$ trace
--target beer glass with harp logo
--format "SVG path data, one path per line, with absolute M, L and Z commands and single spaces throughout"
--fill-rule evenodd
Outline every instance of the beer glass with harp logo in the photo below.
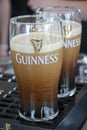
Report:
M 39 22 L 38 18 L 40 18 L 40 16 L 33 15 L 29 16 L 23 16 L 15 17 L 10 20 L 10 44 L 12 61 L 15 74 L 18 85 L 20 103 L 19 112 L 20 117 L 28 121 L 42 121 L 54 119 L 58 114 L 59 112 L 57 100 L 57 95 L 58 87 L 57 87 L 61 70 L 62 63 L 63 57 L 63 40 L 61 30 L 60 20 L 59 25 L 53 22 L 47 22 L 43 20 L 46 17 L 41 16 L 42 22 Z
M 39 14 L 54 15 L 56 18 L 56 20 L 59 19 L 62 21 L 62 29 L 64 41 L 64 52 L 63 63 L 61 73 L 58 92 L 58 97 L 63 98 L 63 97 L 72 96 L 74 95 L 76 91 L 75 80 L 75 72 L 77 60 L 79 53 L 81 42 L 81 32 L 82 34 L 81 20 L 80 9 L 75 7 L 61 6 L 49 6 L 51 7 L 46 7 L 37 9 L 36 13 Z

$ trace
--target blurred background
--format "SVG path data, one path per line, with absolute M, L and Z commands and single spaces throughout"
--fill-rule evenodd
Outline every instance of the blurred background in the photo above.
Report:
M 82 41 L 81 48 L 80 52 L 83 53 L 87 54 L 87 42 L 86 44 L 87 40 L 87 21 L 86 23 L 87 19 L 86 8 L 87 1 L 78 1 L 78 0 L 73 2 L 70 0 L 68 0 L 68 3 L 67 0 L 61 0 L 63 1 L 57 0 L 59 1 L 55 0 L 43 0 L 45 1 L 37 0 L 20 0 L 22 1 L 14 0 L 0 0 L 0 56 L 7 56 L 8 54 L 9 44 L 8 40 L 9 42 L 8 35 L 9 33 L 8 32 L 9 22 L 10 18 L 15 16 L 33 14 L 38 7 L 42 7 L 50 5 L 59 5 L 76 6 L 80 8 L 81 8 L 82 12 L 81 11 L 82 19 L 82 31 L 83 29 L 82 36 Z

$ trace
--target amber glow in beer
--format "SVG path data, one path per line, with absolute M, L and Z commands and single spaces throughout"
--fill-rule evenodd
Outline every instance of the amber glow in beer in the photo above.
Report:
M 42 33 L 32 32 L 28 34 L 20 34 L 12 38 L 10 45 L 11 51 L 12 61 L 18 85 L 20 102 L 20 110 L 19 112 L 20 116 L 28 120 L 32 120 L 36 119 L 38 121 L 52 119 L 59 113 L 57 101 L 58 85 L 61 69 L 63 57 L 63 41 L 58 35 L 51 33 Z M 40 49 L 35 49 L 35 48 L 39 48 Z M 41 44 L 41 45 L 39 44 L 40 42 Z
M 81 43 L 81 32 L 82 34 L 81 24 L 77 22 L 73 21 L 71 21 L 65 20 L 67 21 L 63 21 L 63 27 L 64 43 L 64 53 L 63 62 L 61 74 L 59 88 L 59 97 L 71 95 L 70 96 L 74 95 L 72 94 L 75 93 L 76 89 L 75 82 L 75 74 L 77 61 L 80 49 Z
M 60 19 L 62 23 L 62 29 L 64 41 L 64 53 L 62 69 L 59 83 L 58 87 L 58 96 L 59 98 L 63 98 L 73 96 L 76 92 L 75 79 L 75 75 L 77 59 L 79 54 L 81 43 L 82 24 L 81 23 L 81 11 L 80 9 L 76 7 L 64 6 L 47 6 L 49 7 L 38 8 L 36 11 L 37 14 L 45 14 L 49 16 L 49 15 L 53 16 L 53 15 L 55 16 L 55 20 L 56 22 Z

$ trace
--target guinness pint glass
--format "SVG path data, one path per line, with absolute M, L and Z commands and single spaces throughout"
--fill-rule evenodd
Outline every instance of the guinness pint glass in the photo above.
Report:
M 75 80 L 75 72 L 77 61 L 77 60 L 79 53 L 81 42 L 81 32 L 82 34 L 81 24 L 80 9 L 74 7 L 60 6 L 53 6 L 49 7 L 46 7 L 37 9 L 36 13 L 39 14 L 44 14 L 52 16 L 54 15 L 55 16 L 55 20 L 56 22 L 59 18 L 61 20 L 62 24 L 62 29 L 64 41 L 64 52 L 63 63 L 61 73 L 60 81 L 58 87 L 59 85 L 58 97 L 62 98 L 63 97 L 72 96 L 74 95 L 76 91 Z
M 32 16 L 23 16 L 15 17 L 10 20 L 10 41 L 11 55 L 13 66 L 17 81 L 18 85 L 19 94 L 20 102 L 20 108 L 19 113 L 20 117 L 26 120 L 31 121 L 39 121 L 50 120 L 56 117 L 57 116 L 59 111 L 57 101 L 57 95 L 58 87 L 57 87 L 59 80 L 61 69 L 63 57 L 63 41 L 60 22 L 57 24 L 53 22 L 43 22 L 45 17 L 41 16 L 42 22 L 39 23 L 38 18 L 40 18 L 41 17 L 34 15 L 30 15 Z

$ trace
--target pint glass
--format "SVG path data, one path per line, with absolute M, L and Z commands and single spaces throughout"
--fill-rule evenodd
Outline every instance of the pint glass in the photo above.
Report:
M 50 120 L 56 117 L 57 116 L 59 111 L 57 101 L 57 95 L 58 87 L 57 87 L 61 70 L 63 57 L 63 41 L 60 22 L 59 21 L 59 25 L 53 22 L 45 22 L 45 17 L 41 16 L 42 22 L 38 22 L 40 21 L 37 19 L 41 17 L 35 15 L 32 15 L 28 16 L 21 16 L 15 17 L 10 20 L 10 42 L 11 56 L 14 70 L 16 77 L 16 78 L 18 85 L 20 103 L 19 112 L 20 117 L 26 120 L 31 121 L 39 121 Z
M 65 97 L 74 95 L 76 91 L 75 82 L 75 72 L 77 60 L 80 48 L 81 40 L 81 32 L 82 34 L 81 24 L 80 9 L 74 7 L 60 6 L 51 6 L 53 7 L 49 7 L 41 8 L 37 9 L 36 13 L 39 14 L 43 14 L 54 15 L 54 16 L 62 21 L 62 29 L 64 41 L 64 52 L 63 63 L 61 73 L 59 85 L 59 88 L 58 97 Z

